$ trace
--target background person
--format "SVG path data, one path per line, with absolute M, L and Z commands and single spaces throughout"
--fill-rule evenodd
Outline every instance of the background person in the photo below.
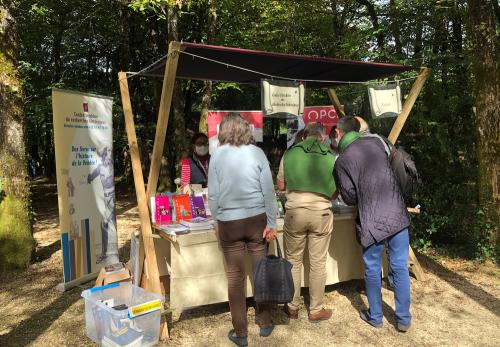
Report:
M 263 151 L 255 145 L 249 124 L 237 113 L 231 113 L 224 117 L 220 125 L 219 140 L 220 146 L 212 157 L 208 178 L 208 192 L 209 206 L 216 223 L 216 228 L 226 263 L 226 272 L 228 280 L 228 292 L 231 315 L 234 329 L 229 332 L 228 338 L 239 346 L 247 346 L 247 312 L 245 290 L 245 250 L 251 255 L 253 267 L 259 260 L 267 255 L 268 242 L 276 238 L 276 221 L 277 209 L 273 181 L 268 161 Z M 268 305 L 257 305 L 256 318 L 262 336 L 269 336 L 274 328 L 272 322 Z
M 345 203 L 358 206 L 358 217 L 356 221 L 357 237 L 363 248 L 363 259 L 365 267 L 365 285 L 369 306 L 368 310 L 360 310 L 360 318 L 375 327 L 381 327 L 383 323 L 381 288 L 381 255 L 386 241 L 389 252 L 389 260 L 394 282 L 395 310 L 397 329 L 401 331 L 407 331 L 411 325 L 410 302 L 410 283 L 408 267 L 409 234 L 408 227 L 410 221 L 402 195 L 383 145 L 379 139 L 369 136 L 361 137 L 357 131 L 353 131 L 356 121 L 354 117 L 344 117 L 338 123 L 336 132 L 339 145 L 340 155 L 335 164 L 334 174 L 339 191 Z
M 323 125 L 319 123 L 308 123 L 304 130 L 305 140 L 291 147 L 285 154 L 278 175 L 278 189 L 283 190 L 287 189 L 287 197 L 284 227 L 284 240 L 286 252 L 286 257 L 293 265 L 292 269 L 295 291 L 292 302 L 283 308 L 290 318 L 297 318 L 300 305 L 301 276 L 304 252 L 307 242 L 310 264 L 309 283 L 310 303 L 308 319 L 312 322 L 328 319 L 332 316 L 331 310 L 323 308 L 323 304 L 326 276 L 326 259 L 333 227 L 333 217 L 331 199 L 336 189 L 333 177 L 334 156 L 323 143 L 326 137 Z
M 207 187 L 208 171 L 210 159 L 208 141 L 207 135 L 203 133 L 197 133 L 193 135 L 191 143 L 190 154 L 182 160 L 181 167 L 181 186 L 192 184 L 201 184 L 203 188 Z

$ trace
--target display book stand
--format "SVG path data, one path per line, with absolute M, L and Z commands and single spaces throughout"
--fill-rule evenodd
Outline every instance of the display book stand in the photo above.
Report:
M 142 171 L 138 145 L 126 72 L 119 72 L 118 77 L 125 121 L 125 125 L 128 141 L 140 220 L 140 250 L 139 254 L 140 264 L 139 272 L 141 287 L 162 296 L 158 264 L 154 244 L 154 238 L 158 237 L 153 231 L 148 204 L 149 200 L 156 192 L 168 124 L 179 57 L 181 46 L 180 42 L 172 41 L 169 45 L 164 75 L 153 150 L 147 188 L 146 188 Z M 417 77 L 388 137 L 391 142 L 395 143 L 422 88 L 429 74 L 429 68 L 423 67 Z M 424 272 L 410 246 L 409 255 L 409 265 L 410 269 L 418 280 L 424 280 Z M 341 116 L 345 116 L 344 109 L 339 100 L 334 89 L 330 88 L 328 94 L 334 106 Z M 160 339 L 169 339 L 169 334 L 166 319 L 163 313 L 161 322 Z

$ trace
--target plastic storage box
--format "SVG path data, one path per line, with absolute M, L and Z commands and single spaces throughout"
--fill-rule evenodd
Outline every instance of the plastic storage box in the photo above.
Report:
M 85 298 L 85 309 L 86 331 L 87 336 L 100 345 L 108 347 L 125 347 L 152 346 L 158 342 L 160 329 L 160 316 L 163 305 L 164 299 L 139 287 L 127 282 L 121 282 L 84 290 L 81 295 Z

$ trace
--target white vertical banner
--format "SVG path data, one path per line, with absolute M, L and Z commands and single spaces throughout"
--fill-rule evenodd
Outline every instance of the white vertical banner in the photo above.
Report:
M 97 272 L 101 267 L 118 262 L 117 233 L 113 161 L 112 120 L 112 98 L 103 96 L 64 90 L 52 89 L 52 96 L 54 136 L 55 146 L 61 241 L 63 255 L 63 264 L 64 284 Z

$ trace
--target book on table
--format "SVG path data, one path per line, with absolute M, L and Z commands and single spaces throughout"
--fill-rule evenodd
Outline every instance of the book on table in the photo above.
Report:
M 177 195 L 173 196 L 176 218 L 177 222 L 179 222 L 183 220 L 189 220 L 192 218 L 191 205 L 190 199 L 189 195 L 183 194 L 179 195 Z
M 171 219 L 171 206 L 169 196 L 163 195 L 155 195 L 153 198 L 152 196 L 150 201 L 151 207 L 151 215 L 153 223 L 159 225 L 170 223 Z
M 204 200 L 202 196 L 191 196 L 190 199 L 191 206 L 192 218 L 201 217 L 206 219 L 207 215 Z

